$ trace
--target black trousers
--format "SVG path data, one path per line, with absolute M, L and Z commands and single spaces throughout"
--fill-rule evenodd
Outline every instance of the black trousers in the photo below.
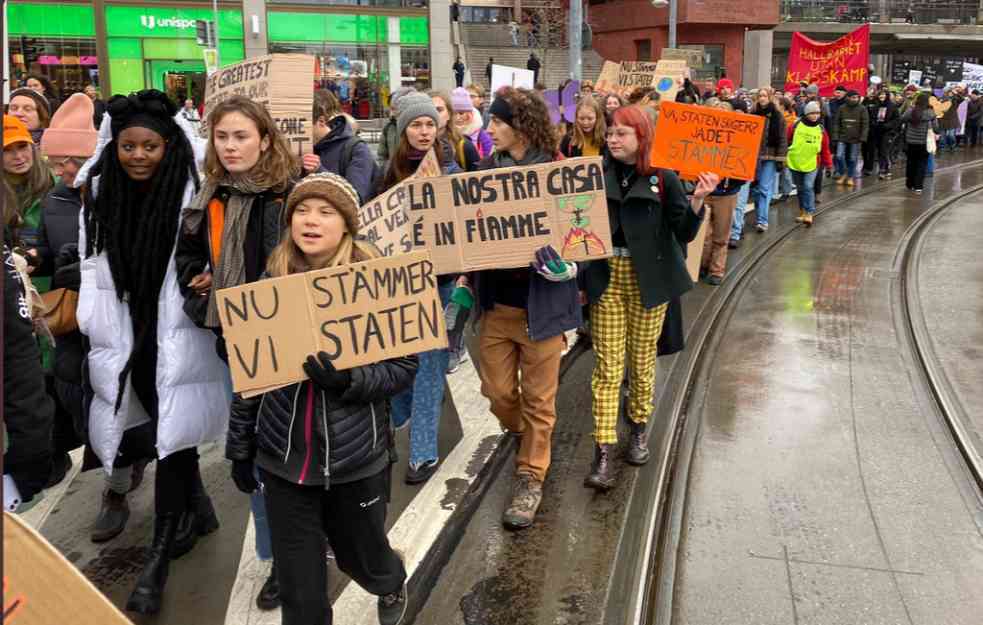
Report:
M 338 567 L 369 593 L 381 596 L 396 592 L 403 586 L 406 576 L 402 561 L 389 545 L 385 524 L 389 495 L 390 468 L 373 476 L 347 484 L 332 484 L 328 491 L 322 487 L 297 485 L 260 469 L 282 603 L 282 625 L 331 625 L 333 616 L 327 592 L 326 536 L 334 551 Z
M 965 134 L 969 141 L 969 145 L 974 146 L 978 144 L 980 132 L 980 123 L 977 121 L 967 121 L 965 130 Z
M 195 485 L 200 485 L 201 479 L 199 464 L 199 456 L 196 448 L 190 448 L 172 454 L 161 460 L 157 460 L 155 483 L 155 510 L 157 515 L 172 513 L 180 514 L 188 508 Z
M 824 175 L 825 173 L 825 168 L 821 166 L 818 169 L 814 184 L 814 192 L 816 197 L 820 196 L 822 192 Z
M 875 137 L 874 139 L 871 132 L 868 137 L 868 141 L 865 141 L 862 145 L 861 153 L 863 162 L 862 171 L 865 173 L 872 173 L 877 157 L 877 143 Z
M 906 188 L 919 190 L 923 189 L 927 166 L 928 158 L 927 146 L 923 144 L 915 144 L 907 143 L 907 150 L 906 175 Z

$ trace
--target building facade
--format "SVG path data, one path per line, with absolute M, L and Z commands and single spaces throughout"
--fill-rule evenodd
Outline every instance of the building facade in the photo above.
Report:
M 196 42 L 196 19 L 214 20 L 211 2 L 62 2 L 8 2 L 7 11 L 11 77 L 14 86 L 31 74 L 48 77 L 65 96 L 93 83 L 104 95 L 156 88 L 167 92 L 176 99 L 191 98 L 197 102 L 203 97 L 205 72 L 204 48 Z M 426 6 L 384 1 L 357 4 L 342 2 L 295 3 L 268 2 L 219 3 L 218 22 L 220 64 L 224 65 L 267 52 L 302 52 L 316 57 L 316 87 L 332 88 L 354 116 L 362 118 L 378 116 L 391 91 L 404 83 L 428 89 L 431 85 L 430 18 Z
M 724 75 L 740 82 L 744 69 L 746 36 L 749 31 L 768 31 L 779 23 L 779 3 L 774 0 L 678 0 L 677 35 L 677 47 L 702 49 L 704 53 L 704 68 L 693 73 L 700 78 L 718 78 Z M 593 32 L 593 48 L 607 60 L 654 60 L 659 58 L 663 48 L 668 47 L 669 8 L 654 8 L 650 0 L 588 0 L 588 19 Z

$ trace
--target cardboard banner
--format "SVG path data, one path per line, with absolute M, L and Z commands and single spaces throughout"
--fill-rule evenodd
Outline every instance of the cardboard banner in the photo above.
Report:
M 110 602 L 85 576 L 38 533 L 25 524 L 17 515 L 3 512 L 3 579 L 4 593 L 2 622 L 6 625 L 48 625 L 60 623 L 78 625 L 131 625 L 131 621 Z
M 658 62 L 624 61 L 619 64 L 606 60 L 594 88 L 608 93 L 617 93 L 623 96 L 627 96 L 638 87 L 652 87 L 658 92 L 662 101 L 674 101 L 677 93 L 682 88 L 684 80 L 689 74 L 686 60 L 675 60 L 663 59 Z
M 265 106 L 295 153 L 300 156 L 313 150 L 313 126 L 312 122 L 313 104 L 314 56 L 298 54 L 272 54 L 253 58 L 221 68 L 206 78 L 205 120 L 212 109 L 224 100 L 236 95 L 244 96 Z
M 661 52 L 661 60 L 681 60 L 686 62 L 688 67 L 694 69 L 702 69 L 704 64 L 704 57 L 705 49 L 702 45 L 695 48 L 663 48 Z
M 815 83 L 819 86 L 821 96 L 826 97 L 831 96 L 836 86 L 841 85 L 863 94 L 867 91 L 870 37 L 870 24 L 865 25 L 832 42 L 816 42 L 799 32 L 793 33 L 785 84 L 785 92 L 798 92 L 800 82 Z
M 337 369 L 341 370 L 447 346 L 443 309 L 438 293 L 435 268 L 428 252 L 420 251 L 332 268 L 265 280 L 218 291 L 218 307 L 229 358 L 234 390 L 247 397 L 308 379 L 301 366 L 309 354 L 325 351 Z
M 651 162 L 654 166 L 678 171 L 681 177 L 693 179 L 703 172 L 717 173 L 723 178 L 754 180 L 765 117 L 673 102 L 663 102 L 660 108 L 659 124 L 651 149 Z
M 491 91 L 492 97 L 502 87 L 507 86 L 532 90 L 535 86 L 534 81 L 535 73 L 531 70 L 492 64 Z
M 407 202 L 408 198 L 404 185 L 398 185 L 392 189 L 375 197 L 371 201 L 360 207 L 357 214 L 360 233 L 379 248 L 386 257 L 411 251 L 413 247 L 411 240 L 411 229 L 409 225 L 409 208 Z M 442 175 L 442 170 L 434 149 L 430 149 L 412 177 L 417 178 L 430 178 Z
M 582 157 L 552 163 L 466 173 L 432 179 L 412 179 L 403 182 L 410 211 L 413 247 L 430 251 L 438 275 L 488 269 L 525 267 L 534 260 L 535 250 L 550 244 L 569 262 L 610 257 L 612 248 L 601 157 Z

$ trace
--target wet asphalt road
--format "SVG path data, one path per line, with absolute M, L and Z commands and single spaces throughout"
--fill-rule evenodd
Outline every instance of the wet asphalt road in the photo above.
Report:
M 830 623 L 975 625 L 983 612 L 983 501 L 918 377 L 915 363 L 898 335 L 895 255 L 904 231 L 932 202 L 983 182 L 983 167 L 957 173 L 939 173 L 926 196 L 916 198 L 899 185 L 822 217 L 812 230 L 800 229 L 784 242 L 745 290 L 715 354 L 690 473 L 674 600 L 675 624 L 783 624 Z M 950 362 L 978 383 L 983 369 L 979 358 L 967 359 L 983 302 L 964 295 L 961 284 L 943 278 L 929 295 L 943 311 L 958 307 L 975 328 L 953 341 L 959 317 L 936 313 L 934 321 Z M 922 284 L 932 284 L 935 272 L 965 274 L 958 251 L 925 264 Z M 961 221 L 951 246 L 975 250 L 983 241 L 983 234 Z M 959 209 L 979 214 L 983 201 L 976 195 Z M 947 230 L 938 230 L 939 247 Z
M 877 304 L 878 293 L 865 291 L 858 301 L 852 283 L 879 284 L 891 278 L 873 261 L 866 267 L 869 250 L 887 250 L 930 197 L 901 201 L 904 192 L 868 197 L 817 222 L 808 240 L 801 232 L 785 243 L 766 279 L 763 272 L 743 301 L 751 307 L 732 322 L 735 341 L 719 359 L 726 365 L 713 377 L 721 440 L 730 442 L 735 464 L 711 471 L 697 459 L 702 476 L 726 483 L 726 498 L 708 489 L 706 527 L 726 526 L 733 539 L 722 553 L 718 541 L 687 535 L 687 561 L 680 579 L 680 623 L 771 622 L 720 617 L 713 608 L 729 605 L 744 591 L 762 611 L 768 602 L 745 587 L 728 594 L 721 578 L 730 559 L 746 560 L 734 569 L 744 574 L 784 553 L 773 536 L 829 534 L 825 515 L 814 520 L 799 512 L 799 490 L 838 481 L 848 459 L 837 455 L 840 472 L 822 473 L 825 459 L 804 455 L 779 482 L 784 489 L 759 491 L 744 476 L 773 476 L 781 460 L 803 452 L 789 443 L 778 459 L 768 456 L 770 437 L 803 441 L 807 433 L 772 416 L 789 412 L 784 396 L 804 398 L 798 415 L 817 413 L 821 397 L 840 415 L 844 392 L 841 356 L 848 341 L 842 334 L 856 305 L 877 319 L 863 321 L 861 335 L 871 348 L 891 344 L 882 317 L 891 318 L 887 300 Z M 612 565 L 637 471 L 620 463 L 619 487 L 603 496 L 581 486 L 591 458 L 590 376 L 594 360 L 589 351 L 566 370 L 558 400 L 559 423 L 553 441 L 553 463 L 536 527 L 517 535 L 503 531 L 499 521 L 511 482 L 511 470 L 504 471 L 495 480 L 416 621 L 422 624 L 510 625 L 600 623 L 603 611 L 624 589 L 609 588 Z M 202 471 L 222 522 L 221 531 L 201 540 L 194 552 L 173 564 L 163 614 L 135 622 L 183 625 L 222 625 L 237 566 L 248 513 L 247 500 L 233 488 L 220 448 L 202 451 Z M 42 531 L 118 605 L 122 606 L 139 571 L 152 526 L 152 464 L 144 486 L 130 499 L 133 512 L 127 532 L 107 545 L 92 545 L 86 537 L 97 509 L 102 483 L 96 471 L 81 475 Z M 907 458 L 925 436 L 911 424 L 902 429 L 909 435 L 892 452 L 906 460 L 903 481 L 882 481 L 905 493 L 939 477 L 938 466 L 923 458 Z M 891 396 L 862 398 L 873 415 L 895 411 L 906 388 L 902 380 L 890 379 Z M 932 515 L 916 529 L 945 532 L 951 527 L 930 525 L 944 512 L 964 521 L 967 513 L 953 513 L 948 500 L 930 502 L 916 512 Z M 394 474 L 395 490 L 390 525 L 416 491 L 401 485 L 405 456 L 405 432 L 401 433 L 403 461 Z M 452 406 L 445 406 L 441 444 L 442 456 L 457 442 L 461 432 Z M 684 298 L 686 324 L 691 324 L 713 290 L 702 284 Z M 847 544 L 868 541 L 869 528 L 852 516 L 852 523 L 832 533 Z M 819 371 L 827 377 L 797 370 L 801 355 L 811 361 L 835 352 L 840 358 Z M 809 429 L 823 433 L 823 445 L 849 440 L 849 429 L 827 423 Z M 795 199 L 772 208 L 772 231 L 793 220 Z M 898 368 L 897 361 L 865 363 L 866 386 L 881 385 L 879 367 Z M 742 249 L 731 252 L 731 265 L 771 235 L 748 234 Z M 838 555 L 847 548 L 831 539 L 818 552 L 794 552 L 805 557 Z M 657 395 L 661 397 L 675 356 L 660 359 Z M 822 315 L 806 307 L 823 285 L 824 301 L 830 308 Z M 768 536 L 759 558 L 748 557 L 749 537 Z M 867 243 L 837 244 L 835 239 L 854 236 L 869 229 Z M 812 350 L 779 354 L 780 347 L 812 341 Z M 751 519 L 744 514 L 757 497 L 770 502 Z M 973 343 L 954 334 L 950 343 L 955 350 L 973 349 Z M 833 489 L 803 500 L 818 510 Z M 830 254 L 842 264 L 824 270 L 819 254 Z M 335 574 L 329 591 L 335 597 L 346 580 Z M 873 218 L 868 206 L 892 213 L 887 220 Z M 943 304 L 959 284 L 955 278 L 948 292 L 933 297 Z M 954 226 L 953 237 L 965 241 L 967 229 Z M 827 186 L 826 201 L 845 192 Z M 935 182 L 954 187 L 954 179 L 940 175 Z M 688 511 L 687 522 L 699 517 L 695 502 Z M 945 466 L 958 475 L 958 462 L 951 457 Z M 801 517 L 796 523 L 783 521 L 785 512 Z M 905 535 L 913 542 L 922 540 L 914 529 Z M 817 538 L 787 544 L 793 550 Z M 885 347 L 864 354 L 882 355 L 891 351 Z M 968 525 L 950 528 L 969 536 Z M 701 594 L 705 588 L 718 597 L 708 600 Z M 963 173 L 964 185 L 979 175 Z M 662 432 L 653 429 L 653 449 Z M 739 460 L 754 465 L 746 474 Z M 789 604 L 788 590 L 776 594 Z M 859 595 L 865 586 L 848 584 Z M 887 333 L 876 341 L 872 329 Z M 980 554 L 978 542 L 966 551 Z M 970 306 L 970 298 L 962 298 L 958 306 Z

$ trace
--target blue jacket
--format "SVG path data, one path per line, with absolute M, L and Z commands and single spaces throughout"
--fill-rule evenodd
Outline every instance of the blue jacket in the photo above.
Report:
M 349 181 L 359 194 L 360 202 L 364 203 L 373 197 L 373 175 L 375 171 L 375 162 L 371 150 L 364 141 L 360 141 L 351 152 L 351 160 L 343 167 L 341 160 L 344 147 L 348 140 L 355 135 L 344 117 L 340 115 L 329 121 L 330 132 L 314 146 L 314 152 L 319 156 L 321 163 L 321 170 L 342 175 Z

